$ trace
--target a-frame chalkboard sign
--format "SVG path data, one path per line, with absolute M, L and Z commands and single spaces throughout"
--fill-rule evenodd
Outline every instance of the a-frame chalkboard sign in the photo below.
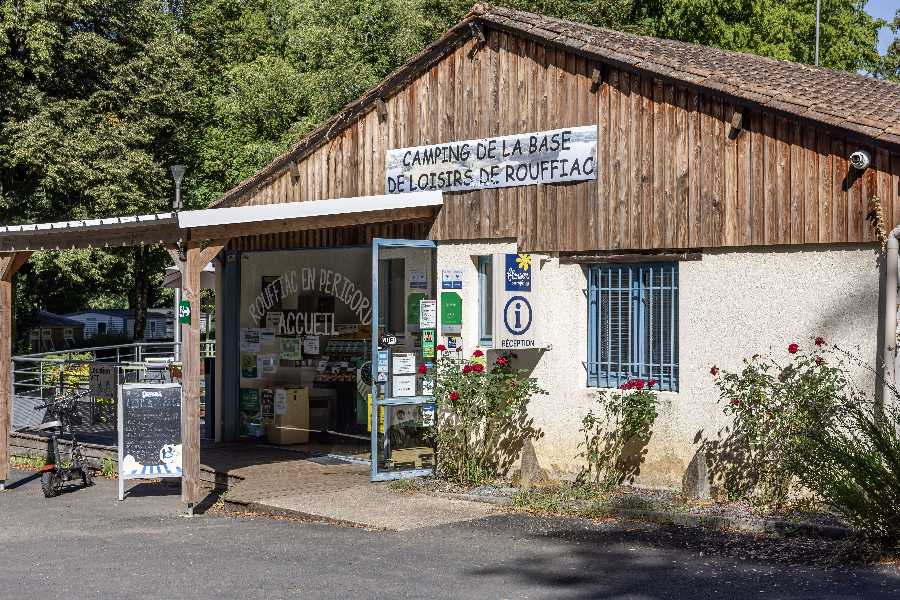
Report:
M 182 477 L 181 407 L 182 403 L 182 389 L 180 384 L 151 384 L 140 383 L 120 385 L 118 401 L 118 449 L 119 499 L 124 500 L 124 479 L 176 477 Z

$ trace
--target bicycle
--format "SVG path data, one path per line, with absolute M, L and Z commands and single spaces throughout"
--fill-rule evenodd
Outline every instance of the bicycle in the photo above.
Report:
M 52 402 L 34 407 L 35 411 L 50 408 L 55 420 L 38 425 L 37 430 L 52 430 L 52 443 L 54 458 L 54 464 L 44 466 L 41 476 L 41 486 L 45 497 L 49 498 L 59 496 L 61 485 L 65 482 L 71 481 L 79 475 L 85 487 L 91 487 L 93 483 L 89 469 L 83 463 L 83 457 L 72 428 L 72 417 L 76 409 L 76 400 L 89 394 L 89 390 L 81 392 L 71 392 L 54 398 Z M 71 456 L 70 464 L 66 467 L 62 462 L 59 449 L 58 436 L 62 433 L 70 433 L 72 442 Z

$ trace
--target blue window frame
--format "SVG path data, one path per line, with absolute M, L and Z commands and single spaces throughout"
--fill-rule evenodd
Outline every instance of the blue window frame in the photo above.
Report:
M 598 387 L 615 387 L 633 378 L 657 379 L 659 390 L 678 390 L 679 367 L 678 314 L 678 273 L 677 262 L 633 265 L 597 265 L 589 267 L 588 308 L 588 385 Z
M 492 347 L 493 311 L 493 273 L 492 256 L 479 256 L 478 265 L 479 313 L 479 318 L 478 345 L 485 347 Z

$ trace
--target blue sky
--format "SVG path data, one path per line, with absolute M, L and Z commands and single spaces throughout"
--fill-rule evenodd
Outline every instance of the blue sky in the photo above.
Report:
M 896 10 L 900 7 L 897 0 L 869 0 L 865 6 L 865 11 L 875 18 L 881 18 L 889 22 L 893 21 Z M 882 55 L 885 53 L 889 44 L 895 38 L 889 28 L 883 28 L 879 33 L 879 51 Z

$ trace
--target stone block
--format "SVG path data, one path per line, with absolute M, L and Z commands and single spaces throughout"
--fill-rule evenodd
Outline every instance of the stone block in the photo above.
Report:
M 526 490 L 543 481 L 544 477 L 543 471 L 540 467 L 531 439 L 526 439 L 523 446 L 521 458 L 521 467 L 519 473 L 519 487 Z
M 682 482 L 682 496 L 688 500 L 695 500 L 699 499 L 708 500 L 710 497 L 710 488 L 705 454 L 701 450 L 696 452 L 694 456 L 683 475 Z

